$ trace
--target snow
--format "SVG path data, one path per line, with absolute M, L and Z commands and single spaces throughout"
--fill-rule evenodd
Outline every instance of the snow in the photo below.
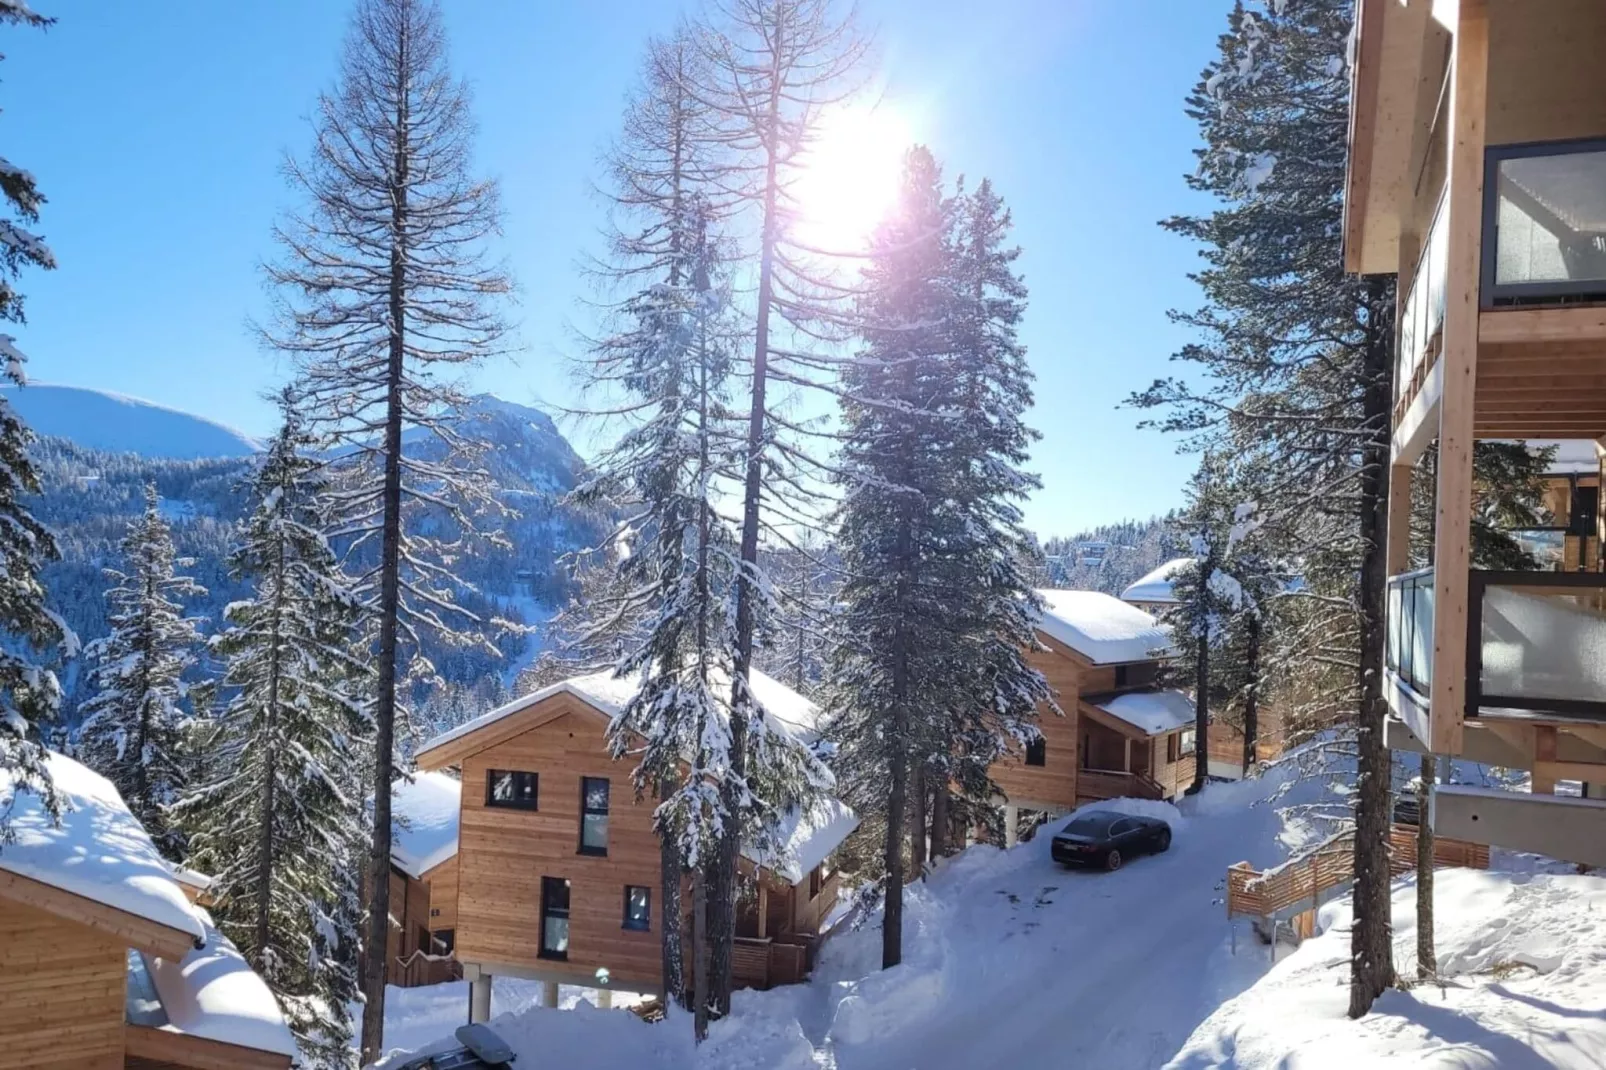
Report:
M 1194 724 L 1196 718 L 1193 699 L 1177 689 L 1150 692 L 1135 692 L 1123 694 L 1107 702 L 1099 704 L 1099 708 L 1151 736 L 1162 734 Z
M 116 452 L 132 452 L 143 456 L 183 459 L 242 457 L 260 452 L 260 442 L 221 423 L 139 399 L 98 390 L 33 382 L 23 388 L 7 387 L 0 393 L 37 434 L 68 439 L 83 447 Z
M 768 867 L 791 884 L 798 884 L 805 875 L 823 862 L 859 825 L 859 818 L 846 805 L 835 799 L 818 800 L 807 812 L 795 807 L 782 816 L 773 832 L 780 847 L 779 852 L 764 852 L 744 846 L 743 854 L 760 865 Z
M 147 957 L 147 968 L 169 1021 L 165 1030 L 282 1055 L 297 1055 L 297 1045 L 270 990 L 227 939 L 209 924 L 206 928 L 206 947 L 192 951 L 179 963 Z
M 1435 879 L 1435 935 L 1441 983 L 1385 992 L 1368 1015 L 1355 1023 L 1346 1018 L 1350 906 L 1341 899 L 1321 911 L 1322 934 L 1289 954 L 1257 984 L 1209 1016 L 1168 1066 L 1180 1070 L 1226 1067 L 1236 1070 L 1314 1070 L 1332 1068 L 1563 1068 L 1567 1070 L 1606 1067 L 1606 879 L 1593 875 L 1440 870 Z M 1394 940 L 1401 974 L 1414 976 L 1415 887 L 1413 875 L 1396 883 L 1393 902 Z
M 1173 582 L 1183 571 L 1194 564 L 1194 559 L 1189 557 L 1179 557 L 1166 562 L 1145 575 L 1123 590 L 1120 597 L 1123 601 L 1138 603 L 1177 604 L 1178 600 L 1173 589 Z
M 0 810 L 9 805 L 15 842 L 0 846 L 0 868 L 204 939 L 208 931 L 199 912 L 192 907 L 167 862 L 160 856 L 145 829 L 127 808 L 114 786 L 105 778 L 64 755 L 50 751 L 46 762 L 50 777 L 63 802 L 60 826 L 56 825 L 36 794 L 15 788 L 10 771 L 0 771 Z
M 1041 589 L 1036 592 L 1044 603 L 1044 610 L 1036 625 L 1041 631 L 1097 664 L 1109 664 L 1147 660 L 1176 653 L 1169 632 L 1150 615 L 1110 595 L 1092 591 Z
M 392 861 L 414 879 L 457 854 L 461 782 L 445 772 L 426 771 L 412 774 L 411 781 L 397 781 L 393 791 L 392 811 L 396 822 L 392 844 Z
M 1546 471 L 1550 474 L 1596 474 L 1600 467 L 1594 440 L 1529 440 L 1525 443 L 1532 451 L 1553 446 L 1556 450 L 1552 461 Z

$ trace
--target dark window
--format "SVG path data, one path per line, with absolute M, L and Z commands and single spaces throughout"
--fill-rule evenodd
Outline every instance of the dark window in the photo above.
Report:
M 651 889 L 645 886 L 627 886 L 624 890 L 624 906 L 623 929 L 635 931 L 650 931 Z
M 538 775 L 534 772 L 499 770 L 488 771 L 487 783 L 486 806 L 534 810 L 538 809 Z
M 583 854 L 607 855 L 608 838 L 609 781 L 604 778 L 583 777 L 581 781 L 581 830 L 579 851 Z
M 541 885 L 542 891 L 542 921 L 540 957 L 555 959 L 567 959 L 569 944 L 570 880 L 558 877 L 543 877 Z
M 1128 670 L 1128 666 L 1122 665 L 1115 666 L 1115 688 L 1122 688 L 1127 686 L 1129 677 Z
M 818 896 L 823 888 L 824 878 L 823 866 L 818 866 L 810 871 L 809 878 L 808 898 L 812 899 Z
M 1046 740 L 1040 735 L 1036 740 L 1027 744 L 1025 755 L 1025 764 L 1032 766 L 1046 766 Z
M 419 926 L 415 934 L 416 948 L 419 951 L 428 954 L 432 953 L 431 946 L 431 933 L 425 926 Z
M 1196 728 L 1187 728 L 1182 731 L 1178 738 L 1178 749 L 1181 756 L 1191 755 L 1195 753 L 1196 745 Z
M 455 947 L 455 929 L 445 929 L 432 932 L 432 939 L 434 946 L 433 953 L 439 955 L 448 955 L 453 954 Z
M 1596 530 L 1599 500 L 1599 487 L 1576 486 L 1574 490 L 1572 504 L 1570 534 L 1584 536 L 1592 536 L 1596 534 Z

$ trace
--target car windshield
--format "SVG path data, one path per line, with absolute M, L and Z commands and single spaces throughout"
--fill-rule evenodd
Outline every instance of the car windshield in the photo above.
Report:
M 1118 819 L 1119 815 L 1104 813 L 1098 813 L 1077 817 L 1062 830 L 1066 834 L 1094 837 L 1108 834 L 1111 825 Z

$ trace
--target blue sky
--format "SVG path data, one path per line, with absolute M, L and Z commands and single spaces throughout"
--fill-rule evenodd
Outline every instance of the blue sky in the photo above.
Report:
M 0 72 L 0 142 L 4 156 L 34 172 L 49 200 L 40 227 L 57 254 L 60 270 L 26 275 L 30 323 L 17 332 L 35 379 L 124 392 L 264 433 L 272 416 L 261 396 L 286 370 L 259 347 L 245 325 L 264 305 L 258 270 L 276 214 L 292 201 L 278 170 L 284 152 L 305 147 L 312 99 L 332 79 L 348 8 L 336 0 L 132 4 L 87 0 L 36 0 L 34 7 L 60 19 L 46 34 L 7 29 Z M 1166 308 L 1193 305 L 1195 250 L 1155 225 L 1163 216 L 1202 207 L 1182 184 L 1197 136 L 1181 105 L 1225 24 L 1224 0 L 861 0 L 861 17 L 876 32 L 888 106 L 906 108 L 950 175 L 989 176 L 1011 205 L 1032 301 L 1023 333 L 1038 380 L 1033 424 L 1044 433 L 1033 458 L 1045 486 L 1028 506 L 1028 522 L 1044 536 L 1173 507 L 1192 462 L 1118 403 L 1161 373 L 1184 337 L 1165 317 Z M 476 385 L 518 402 L 560 405 L 573 399 L 567 365 L 583 292 L 575 264 L 595 244 L 602 213 L 589 187 L 647 35 L 669 27 L 680 6 L 670 0 L 447 0 L 454 65 L 475 87 L 480 169 L 502 181 L 507 227 L 502 247 L 519 285 L 520 357 L 479 371 Z

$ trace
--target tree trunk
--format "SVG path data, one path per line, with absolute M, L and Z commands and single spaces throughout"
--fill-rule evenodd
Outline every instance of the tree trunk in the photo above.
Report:
M 884 895 L 883 938 L 883 970 L 898 965 L 901 960 L 904 874 L 903 854 L 907 769 L 907 761 L 900 741 L 893 745 L 893 756 L 891 760 L 884 861 L 886 871 Z M 901 713 L 895 713 L 895 732 L 899 731 L 898 723 L 903 720 Z
M 390 326 L 384 447 L 378 651 L 373 784 L 373 840 L 369 863 L 369 910 L 363 983 L 364 1005 L 361 1040 L 362 1062 L 375 1061 L 383 1051 L 384 1004 L 388 964 L 389 905 L 389 872 L 392 844 L 391 784 L 395 734 L 401 508 L 401 465 L 407 281 L 408 174 L 410 161 L 408 95 L 406 84 L 397 95 L 392 185 L 391 254 L 389 289 Z M 407 20 L 401 20 L 397 72 L 405 83 L 408 64 Z
M 1245 692 L 1243 724 L 1244 742 L 1243 763 L 1246 777 L 1258 759 L 1257 747 L 1258 737 L 1258 708 L 1260 673 L 1260 617 L 1250 612 L 1247 623 L 1248 633 L 1247 637 L 1246 664 L 1248 678 Z
M 1209 622 L 1207 618 L 1202 627 L 1202 633 L 1199 637 L 1195 661 L 1195 733 L 1194 750 L 1195 764 L 1194 779 L 1185 792 L 1190 795 L 1196 794 L 1203 790 L 1208 778 L 1208 737 L 1209 719 L 1208 696 L 1209 674 Z
M 949 852 L 948 842 L 950 831 L 950 823 L 949 796 L 947 786 L 939 781 L 934 785 L 931 824 L 930 852 L 931 860 L 936 861 L 947 856 Z
M 694 949 L 693 990 L 694 1036 L 698 1044 L 707 1038 L 710 990 L 710 944 L 707 928 L 709 920 L 706 867 L 700 866 L 693 871 L 693 945 Z
M 662 975 L 666 998 L 685 1008 L 686 1004 L 683 963 L 682 903 L 681 896 L 683 873 L 678 845 L 672 835 L 660 835 L 661 900 L 660 906 Z M 666 777 L 659 785 L 659 801 L 664 802 L 673 795 L 674 784 Z
M 1357 734 L 1358 753 L 1351 976 L 1349 1014 L 1357 1018 L 1367 1013 L 1375 1000 L 1393 981 L 1390 875 L 1388 845 L 1391 764 L 1383 733 L 1386 710 L 1382 694 L 1383 653 L 1385 644 L 1386 536 L 1393 357 L 1393 302 L 1386 302 L 1387 279 L 1370 279 L 1367 339 L 1363 354 L 1365 439 L 1361 455 L 1359 519 L 1362 548 L 1358 605 L 1360 701 Z
M 910 787 L 912 804 L 909 825 L 909 838 L 911 866 L 914 872 L 923 872 L 927 859 L 926 837 L 928 820 L 927 811 L 927 779 L 923 763 L 916 762 L 913 768 Z
M 1420 759 L 1418 799 L 1417 870 L 1416 905 L 1417 976 L 1424 980 L 1434 977 L 1437 972 L 1435 945 L 1433 900 L 1434 888 L 1434 833 L 1429 818 L 1436 771 L 1436 760 L 1433 755 L 1423 754 Z
M 277 729 L 281 678 L 281 631 L 286 563 L 285 538 L 279 537 L 276 548 L 276 570 L 274 578 L 273 623 L 271 631 L 271 655 L 269 666 L 268 708 L 266 716 L 266 768 L 260 795 L 258 862 L 253 958 L 253 968 L 262 973 L 266 964 L 264 955 L 269 942 L 273 864 L 273 821 L 276 804 L 276 759 L 278 751 Z

